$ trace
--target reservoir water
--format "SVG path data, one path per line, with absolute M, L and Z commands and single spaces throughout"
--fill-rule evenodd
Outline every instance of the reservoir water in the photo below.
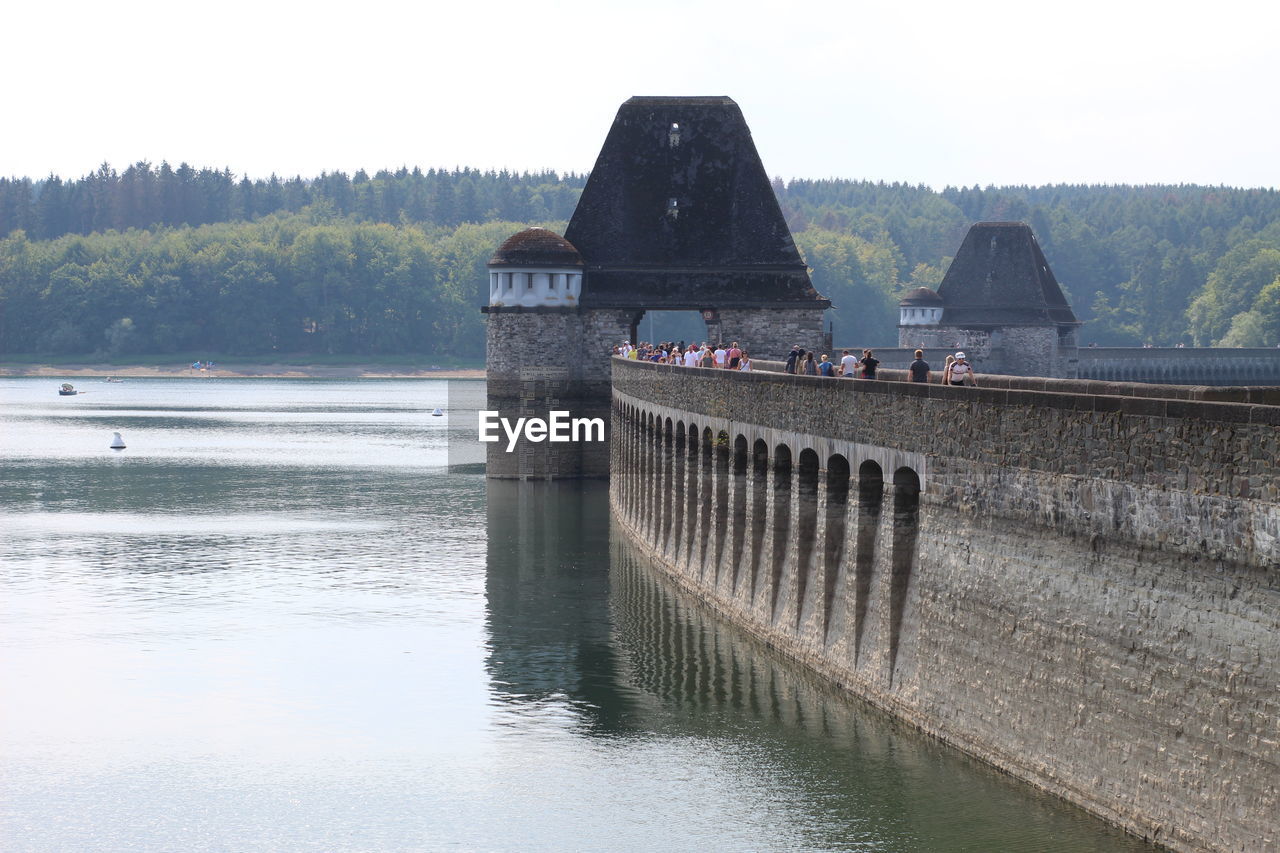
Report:
M 1009 779 L 843 696 L 694 606 L 634 553 L 609 521 L 606 484 L 505 484 L 447 467 L 449 431 L 472 430 L 459 402 L 483 395 L 483 383 L 375 380 L 131 379 L 123 383 L 77 380 L 86 395 L 57 397 L 60 379 L 0 379 L 0 847 L 7 851 L 670 851 L 1135 851 L 1152 849 L 1070 806 Z M 117 430 L 128 449 L 108 449 Z

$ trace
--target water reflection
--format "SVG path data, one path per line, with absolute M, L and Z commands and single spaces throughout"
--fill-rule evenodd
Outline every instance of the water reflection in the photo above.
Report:
M 519 712 L 524 705 L 545 706 L 559 702 L 571 703 L 589 731 L 607 733 L 629 730 L 631 697 L 618 673 L 609 603 L 609 518 L 605 488 L 598 484 L 497 481 L 487 481 L 488 567 L 486 575 L 487 625 L 491 638 L 487 664 L 495 696 Z
M 1040 794 L 850 699 L 719 619 L 651 567 L 610 522 L 605 487 L 493 482 L 488 484 L 488 624 L 491 640 L 487 665 L 494 694 L 514 715 L 559 712 L 586 734 L 661 742 L 679 776 L 668 783 L 686 792 L 692 780 L 709 787 L 722 802 L 745 796 L 752 814 L 737 819 L 765 825 L 771 837 L 753 849 L 876 850 L 1135 851 L 1152 849 L 1057 799 Z M 742 848 L 728 833 L 718 840 L 721 849 Z

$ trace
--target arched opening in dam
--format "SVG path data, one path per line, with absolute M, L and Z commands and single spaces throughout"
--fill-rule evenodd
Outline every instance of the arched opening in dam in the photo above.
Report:
M 672 511 L 672 524 L 667 541 L 667 551 L 673 563 L 679 563 L 679 556 L 684 547 L 685 511 L 687 503 L 686 484 L 686 464 L 688 459 L 687 446 L 687 430 L 683 421 L 677 421 L 675 425 L 672 456 L 673 478 L 668 488 Z
M 714 527 L 704 528 L 704 549 L 706 539 L 714 538 L 715 543 L 714 554 L 714 572 L 718 582 L 724 558 L 725 531 L 730 510 L 728 503 L 729 491 L 728 474 L 730 462 L 729 456 L 728 435 L 725 431 L 721 430 L 715 434 L 713 454 L 715 469 L 714 473 L 715 489 Z M 737 568 L 735 563 L 733 570 L 736 579 Z
M 659 547 L 664 550 L 670 538 L 672 522 L 672 496 L 674 476 L 674 435 L 674 428 L 671 418 L 666 418 L 660 423 L 662 444 L 661 461 L 662 468 L 658 485 L 659 499 L 662 504 Z
M 754 599 L 759 583 L 759 576 L 765 533 L 765 521 L 767 517 L 769 456 L 768 445 L 763 439 L 757 439 L 753 446 L 752 496 L 751 507 L 753 523 L 751 527 L 751 547 L 750 594 Z
M 795 618 L 798 627 L 804 615 L 804 605 L 813 574 L 813 555 L 818 523 L 819 457 L 813 449 L 806 448 L 799 453 L 798 478 L 798 515 L 796 527 L 797 567 L 797 580 Z
M 768 584 L 770 612 L 776 615 L 780 589 L 791 531 L 792 469 L 793 464 L 791 450 L 786 444 L 780 444 L 775 448 L 771 474 L 773 481 L 771 499 L 773 504 L 771 536 L 772 542 Z
M 736 592 L 739 580 L 739 569 L 744 549 L 747 514 L 747 474 L 749 466 L 748 441 L 739 433 L 734 439 L 732 461 L 732 506 L 731 510 L 732 526 L 731 566 L 732 576 L 731 589 Z M 724 485 L 729 488 L 727 476 Z
M 920 481 L 918 474 L 910 468 L 902 467 L 895 471 L 893 479 L 893 493 L 894 505 L 890 589 L 889 672 L 891 685 L 895 673 L 899 652 L 909 587 L 916 558 L 919 523 Z
M 700 432 L 697 423 L 689 423 L 686 428 L 686 476 L 687 492 L 684 497 L 685 518 L 680 555 L 681 561 L 691 565 L 698 553 L 696 537 L 704 497 L 701 470 Z
M 854 574 L 855 578 L 854 599 L 854 663 L 856 667 L 860 660 L 867 619 L 876 542 L 878 534 L 884 487 L 883 471 L 876 461 L 868 460 L 859 465 L 858 484 L 859 493 Z
M 697 549 L 700 571 L 705 575 L 708 568 L 707 563 L 709 538 L 705 532 L 711 529 L 713 516 L 725 511 L 720 508 L 720 501 L 713 499 L 713 466 L 718 463 L 714 445 L 714 432 L 708 427 L 703 427 L 699 447 L 700 462 L 699 467 L 700 522 L 703 533 Z M 719 559 L 712 568 L 713 573 L 718 569 Z
M 828 459 L 826 477 L 826 527 L 823 548 L 823 615 L 822 622 L 824 643 L 832 640 L 832 611 L 836 593 L 841 580 L 840 571 L 844 558 L 850 476 L 850 467 L 847 458 L 839 453 Z

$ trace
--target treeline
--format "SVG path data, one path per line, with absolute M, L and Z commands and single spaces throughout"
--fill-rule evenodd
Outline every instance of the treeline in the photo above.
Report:
M 33 240 L 53 239 L 64 235 L 250 220 L 275 213 L 296 213 L 313 206 L 364 221 L 448 226 L 499 220 L 520 222 L 569 219 L 586 177 L 545 172 L 519 174 L 468 169 L 379 171 L 371 178 L 363 169 L 351 175 L 338 171 L 307 180 L 300 178 L 237 179 L 229 170 L 196 169 L 184 163 L 173 169 L 166 161 L 156 168 L 147 162 L 137 162 L 119 173 L 108 164 L 77 180 L 65 181 L 54 175 L 36 182 L 26 178 L 0 179 L 0 236 L 22 229 Z
M 263 354 L 309 353 L 373 355 L 432 352 L 479 360 L 484 354 L 484 336 L 478 308 L 488 297 L 486 264 L 497 244 L 523 225 L 505 222 L 426 230 L 417 226 L 354 221 L 310 208 L 298 214 L 268 216 L 255 221 L 178 228 L 64 236 L 50 241 L 30 241 L 21 230 L 0 241 L 0 340 L 6 353 L 92 354 L 114 358 L 144 353 Z
M 331 173 L 315 178 L 248 180 L 223 171 L 138 163 L 119 173 L 106 166 L 77 181 L 0 179 L 0 286 L 0 353 L 320 353 L 351 354 L 448 353 L 464 359 L 483 356 L 483 321 L 476 308 L 488 298 L 484 263 L 505 237 L 530 223 L 563 229 L 586 177 L 455 170 Z M 1019 220 L 1031 224 L 1084 326 L 1081 341 L 1116 345 L 1171 344 L 1274 345 L 1280 342 L 1280 192 L 1189 186 L 1076 186 L 932 189 L 921 186 L 840 180 L 797 180 L 773 185 L 819 290 L 836 304 L 831 316 L 837 342 L 896 342 L 897 301 L 909 286 L 937 286 L 970 224 L 980 220 Z

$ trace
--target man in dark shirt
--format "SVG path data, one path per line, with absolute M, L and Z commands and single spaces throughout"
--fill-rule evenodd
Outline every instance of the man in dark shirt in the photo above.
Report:
M 923 351 L 918 349 L 914 352 L 915 360 L 909 365 L 910 377 L 910 382 L 924 383 L 928 383 L 930 378 L 930 367 L 928 363 L 923 360 Z

